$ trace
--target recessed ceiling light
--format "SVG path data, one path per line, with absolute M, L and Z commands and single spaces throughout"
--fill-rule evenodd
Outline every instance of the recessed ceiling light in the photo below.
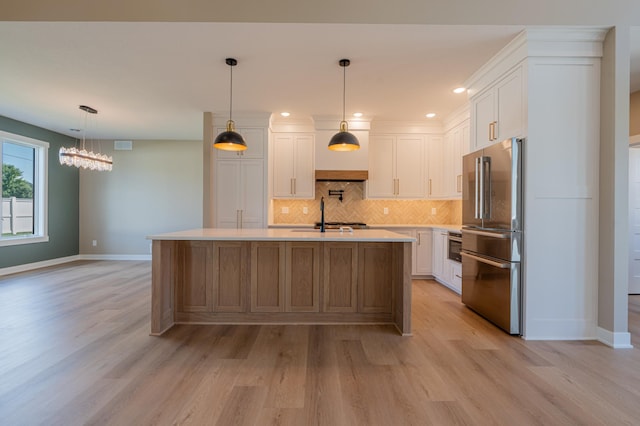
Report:
M 284 117 L 289 117 L 290 115 L 290 113 L 288 112 L 281 112 L 280 115 Z
M 463 87 L 459 87 L 453 90 L 453 92 L 457 94 L 464 93 L 466 90 L 467 89 Z
M 363 113 L 359 112 L 357 112 L 353 114 L 354 117 L 358 117 L 358 118 L 363 116 Z
M 428 118 L 433 118 L 437 115 L 434 113 L 429 113 L 425 115 L 427 119 Z

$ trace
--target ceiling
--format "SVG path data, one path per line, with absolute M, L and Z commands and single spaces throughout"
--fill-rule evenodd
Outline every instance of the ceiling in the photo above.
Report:
M 239 62 L 233 70 L 233 113 L 236 118 L 248 112 L 290 112 L 292 119 L 306 119 L 313 116 L 341 116 L 343 71 L 338 64 L 340 58 L 351 58 L 351 66 L 346 69 L 346 111 L 348 115 L 357 111 L 376 121 L 426 121 L 425 114 L 434 111 L 440 119 L 463 105 L 467 98 L 451 93 L 522 30 L 524 26 L 465 26 L 354 24 L 189 23 L 78 22 L 0 22 L 0 114 L 15 119 L 73 136 L 79 135 L 70 128 L 83 128 L 81 103 L 100 111 L 88 131 L 90 137 L 106 139 L 157 139 L 198 140 L 202 138 L 202 113 L 208 110 L 227 118 L 229 109 L 229 68 L 223 59 L 234 56 Z M 632 56 L 632 89 L 640 90 L 640 53 Z M 632 31 L 633 46 L 640 46 L 640 31 Z

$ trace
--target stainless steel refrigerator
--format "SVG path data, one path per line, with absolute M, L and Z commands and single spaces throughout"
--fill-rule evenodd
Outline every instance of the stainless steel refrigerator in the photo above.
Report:
M 462 302 L 473 310 L 510 334 L 522 334 L 521 272 L 523 261 L 523 224 L 522 139 L 512 138 L 464 156 L 463 160 L 462 257 Z

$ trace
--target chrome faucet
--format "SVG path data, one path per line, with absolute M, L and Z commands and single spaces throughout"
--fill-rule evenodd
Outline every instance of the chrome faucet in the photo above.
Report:
M 325 231 L 325 224 L 324 207 L 325 209 L 324 201 L 324 197 L 321 197 L 320 204 L 321 219 L 320 228 L 320 232 L 324 233 Z

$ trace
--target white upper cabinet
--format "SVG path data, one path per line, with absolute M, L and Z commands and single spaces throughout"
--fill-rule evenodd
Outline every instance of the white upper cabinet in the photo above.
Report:
M 424 139 L 423 135 L 377 135 L 371 137 L 369 157 L 369 177 L 367 185 L 368 198 L 394 198 L 415 199 L 424 198 L 425 192 Z
M 521 66 L 517 66 L 495 83 L 471 98 L 471 104 L 472 150 L 479 149 L 508 138 L 523 136 L 525 111 L 523 82 Z
M 313 199 L 315 195 L 315 178 L 314 155 L 315 151 L 314 136 L 310 134 L 282 133 L 273 133 L 273 198 L 292 198 Z
M 451 192 L 450 187 L 451 186 L 446 177 L 448 173 L 445 163 L 445 139 L 441 136 L 429 136 L 428 139 L 425 162 L 428 166 L 427 193 L 427 198 L 436 199 L 448 198 Z

